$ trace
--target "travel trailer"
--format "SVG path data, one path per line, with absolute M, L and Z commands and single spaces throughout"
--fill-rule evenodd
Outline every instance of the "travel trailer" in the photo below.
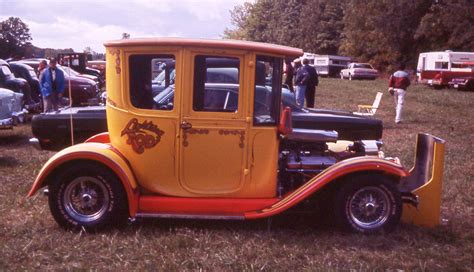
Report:
M 320 55 L 309 53 L 304 53 L 303 57 L 305 57 L 309 59 L 311 65 L 315 67 L 319 75 L 322 76 L 338 77 L 342 69 L 346 68 L 348 64 L 352 62 L 352 58 L 351 57 L 332 55 Z
M 443 87 L 448 86 L 448 82 L 454 78 L 474 76 L 474 52 L 455 52 L 447 50 L 448 51 L 436 52 L 430 52 L 420 53 L 417 68 L 417 81 L 435 87 Z

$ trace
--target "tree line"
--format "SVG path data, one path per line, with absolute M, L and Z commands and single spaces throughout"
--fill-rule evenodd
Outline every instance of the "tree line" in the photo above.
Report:
M 297 47 L 312 53 L 350 56 L 358 61 L 370 63 L 382 70 L 391 69 L 394 64 L 404 62 L 410 67 L 415 68 L 419 52 L 448 50 L 459 51 L 474 51 L 474 1 L 470 0 L 257 0 L 252 3 L 247 2 L 234 8 L 231 12 L 232 28 L 227 28 L 224 32 L 224 38 L 273 43 Z

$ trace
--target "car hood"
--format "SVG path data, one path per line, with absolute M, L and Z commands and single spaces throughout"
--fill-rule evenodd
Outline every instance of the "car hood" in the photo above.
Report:
M 96 83 L 96 82 L 87 78 L 81 77 L 77 77 L 73 76 L 69 77 L 66 75 L 65 76 L 65 83 L 67 87 L 68 82 L 69 78 L 71 80 L 71 84 L 74 85 L 95 85 Z
M 351 141 L 362 140 L 379 140 L 382 138 L 383 130 L 383 123 L 380 119 L 371 118 L 355 115 L 349 112 L 335 110 L 315 109 L 310 109 L 306 112 L 293 112 L 292 116 L 293 122 L 293 127 L 300 128 L 326 130 L 334 130 L 338 132 L 338 140 L 347 140 Z

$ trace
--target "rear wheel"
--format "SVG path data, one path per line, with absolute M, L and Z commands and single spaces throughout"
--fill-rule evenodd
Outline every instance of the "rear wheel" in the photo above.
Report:
M 367 233 L 373 233 L 383 231 L 391 231 L 399 223 L 402 211 L 402 202 L 400 193 L 394 183 L 385 176 L 378 174 L 367 174 L 358 176 L 346 181 L 337 193 L 335 207 L 335 216 L 338 223 L 343 229 L 356 232 Z
M 57 180 L 50 186 L 49 205 L 53 216 L 59 225 L 67 229 L 72 229 L 77 230 L 83 228 L 87 230 L 98 230 L 107 227 L 111 227 L 123 224 L 128 219 L 127 210 L 126 195 L 121 184 L 115 175 L 110 170 L 99 164 L 86 162 L 81 162 L 70 167 L 58 175 Z

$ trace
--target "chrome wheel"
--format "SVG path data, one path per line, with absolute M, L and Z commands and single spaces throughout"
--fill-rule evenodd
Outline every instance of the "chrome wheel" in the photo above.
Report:
M 401 195 L 396 185 L 396 181 L 384 175 L 376 173 L 367 173 L 365 174 L 359 174 L 347 177 L 340 186 L 335 198 L 335 218 L 339 226 L 346 230 L 364 233 L 376 233 L 382 231 L 391 231 L 397 225 L 400 220 L 403 207 L 402 202 Z
M 64 191 L 63 200 L 64 209 L 71 218 L 76 221 L 85 223 L 90 222 L 100 219 L 108 210 L 110 203 L 110 198 L 109 191 L 102 181 L 95 177 L 78 177 L 68 184 Z
M 375 229 L 383 226 L 388 219 L 391 213 L 391 205 L 390 199 L 386 192 L 378 187 L 364 187 L 355 192 L 349 201 L 348 209 L 348 213 L 352 221 L 361 228 L 368 229 Z

